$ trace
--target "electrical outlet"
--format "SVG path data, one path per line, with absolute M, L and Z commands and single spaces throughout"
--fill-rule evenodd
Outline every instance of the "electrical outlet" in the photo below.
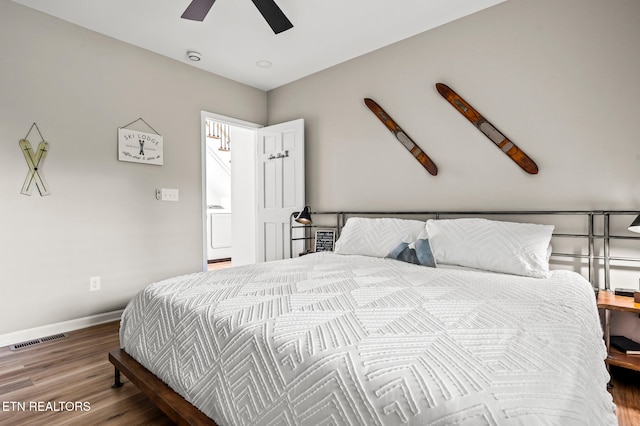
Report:
M 101 289 L 101 280 L 100 276 L 92 276 L 94 277 L 90 277 L 89 282 L 90 286 L 89 289 L 91 292 L 100 291 Z

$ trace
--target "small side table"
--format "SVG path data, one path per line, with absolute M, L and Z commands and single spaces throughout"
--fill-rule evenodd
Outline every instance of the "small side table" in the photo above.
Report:
M 640 371 L 640 355 L 627 355 L 610 346 L 610 329 L 611 323 L 610 315 L 612 310 L 630 312 L 640 314 L 640 303 L 634 303 L 634 297 L 619 296 L 610 291 L 604 291 L 602 290 L 598 292 L 597 304 L 598 308 L 604 309 L 605 320 L 604 329 L 604 337 L 607 349 L 608 356 L 606 360 L 608 365 L 613 365 L 633 370 Z

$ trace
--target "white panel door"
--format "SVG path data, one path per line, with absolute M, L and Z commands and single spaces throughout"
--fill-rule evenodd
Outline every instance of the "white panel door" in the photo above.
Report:
M 294 212 L 300 211 L 305 205 L 304 140 L 304 119 L 299 119 L 292 121 L 258 129 L 257 160 L 257 193 L 258 203 L 257 226 L 257 261 L 262 262 L 286 258 L 290 257 L 289 235 L 290 215 Z

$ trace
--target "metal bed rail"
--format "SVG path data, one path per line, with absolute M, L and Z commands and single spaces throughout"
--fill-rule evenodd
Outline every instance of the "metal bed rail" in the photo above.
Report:
M 640 262 L 640 257 L 611 256 L 611 240 L 640 240 L 640 235 L 620 235 L 611 233 L 611 216 L 635 216 L 640 215 L 640 211 L 628 210 L 563 210 L 519 211 L 515 210 L 495 211 L 473 210 L 475 211 L 323 211 L 311 212 L 311 216 L 324 218 L 333 217 L 332 221 L 325 225 L 319 224 L 301 225 L 294 222 L 297 212 L 290 214 L 290 255 L 294 255 L 293 247 L 294 241 L 304 241 L 304 251 L 310 253 L 314 237 L 311 232 L 314 229 L 335 229 L 337 238 L 349 217 L 385 217 L 404 218 L 417 217 L 421 220 L 476 216 L 474 217 L 493 216 L 583 216 L 587 221 L 587 233 L 573 233 L 553 232 L 553 238 L 572 238 L 585 239 L 587 243 L 587 253 L 574 253 L 552 252 L 551 257 L 559 258 L 586 259 L 588 264 L 588 280 L 595 288 L 599 288 L 595 275 L 596 262 L 602 262 L 604 269 L 604 290 L 610 290 L 611 262 Z M 600 219 L 601 233 L 596 233 L 596 218 Z M 600 243 L 602 247 L 602 254 L 596 254 L 596 243 Z M 295 230 L 303 230 L 303 236 L 293 236 L 300 233 Z

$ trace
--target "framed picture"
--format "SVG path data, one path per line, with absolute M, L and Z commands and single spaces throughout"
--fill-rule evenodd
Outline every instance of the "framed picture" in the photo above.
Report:
M 335 230 L 316 230 L 315 235 L 315 252 L 332 251 L 334 250 L 335 236 Z

